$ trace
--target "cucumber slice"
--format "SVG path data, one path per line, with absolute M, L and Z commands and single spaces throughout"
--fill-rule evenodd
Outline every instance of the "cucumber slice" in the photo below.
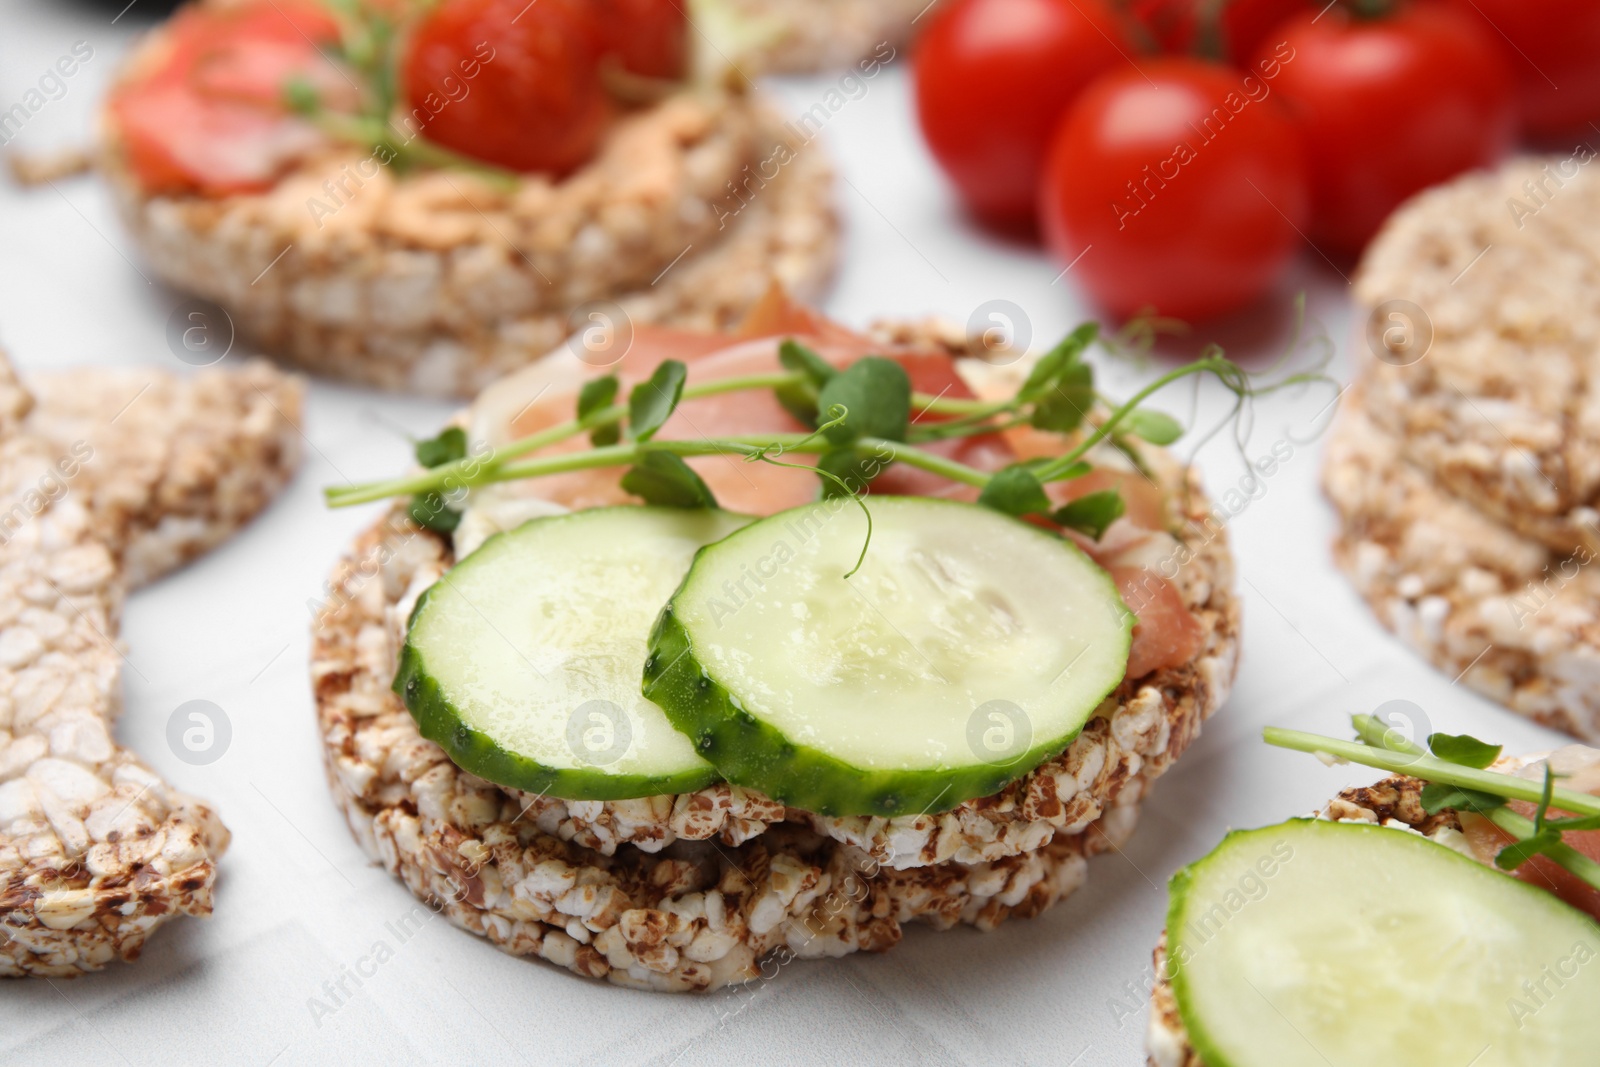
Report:
M 866 519 L 853 499 L 818 501 L 756 522 L 701 552 L 655 627 L 644 690 L 727 779 L 808 811 L 826 815 L 895 815 L 948 809 L 970 798 L 989 795 L 1068 746 L 1125 672 L 1133 623 L 1110 577 L 1069 541 L 990 509 L 928 498 L 867 499 L 873 520 L 872 540 L 861 569 L 850 580 L 866 535 Z
M 638 691 L 652 621 L 684 575 L 696 551 L 751 520 L 721 511 L 621 506 L 537 519 L 492 537 L 424 593 L 414 608 L 394 684 L 425 736 L 440 745 L 458 766 L 493 783 L 569 799 L 611 800 L 694 791 L 717 780 L 716 772 Z
M 1282 825 L 1230 834 L 1212 854 L 1173 876 L 1168 921 L 1169 968 L 1181 1018 L 1206 1067 L 1326 1067 L 1334 1065 L 1403 1064 L 1413 1067 L 1576 1067 L 1595 1063 L 1600 1034 L 1600 927 L 1557 898 L 1417 835 L 1371 824 L 1297 820 Z

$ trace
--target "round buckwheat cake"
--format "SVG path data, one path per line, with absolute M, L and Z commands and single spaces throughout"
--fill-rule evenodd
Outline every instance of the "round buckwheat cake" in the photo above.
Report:
M 1228 546 L 1209 519 L 1198 483 L 1168 482 L 1171 525 L 1194 534 L 1186 549 L 1175 540 L 1159 553 L 1182 561 L 1172 582 L 1201 629 L 1198 650 L 1187 663 L 1126 680 L 1068 749 L 1000 792 L 936 815 L 828 818 L 784 806 L 752 791 L 720 783 L 690 794 L 605 802 L 564 800 L 503 789 L 459 770 L 435 744 L 424 739 L 391 685 L 410 607 L 454 562 L 450 539 L 415 526 L 397 508 L 359 540 L 329 581 L 327 602 L 314 624 L 313 677 L 330 788 L 363 848 L 454 921 L 515 954 L 538 955 L 585 975 L 657 989 L 702 990 L 754 977 L 762 957 L 779 950 L 807 957 L 888 949 L 909 921 L 991 927 L 1011 915 L 1031 916 L 1082 884 L 1087 857 L 1125 841 L 1149 784 L 1185 749 L 1226 696 L 1236 667 L 1239 622 Z M 1177 479 L 1176 466 L 1153 454 L 1155 470 Z M 927 330 L 883 334 L 927 340 Z
M 1479 851 L 1463 829 L 1460 813 L 1447 807 L 1430 816 L 1422 804 L 1423 781 L 1406 776 L 1392 776 L 1370 786 L 1345 789 L 1314 817 L 1332 821 L 1373 823 L 1416 833 L 1492 867 L 1494 855 Z M 1153 982 L 1146 1040 L 1147 1067 L 1208 1067 L 1190 1042 L 1167 971 L 1167 936 L 1164 932 L 1153 954 Z M 1583 775 L 1589 792 L 1600 768 L 1600 751 L 1571 745 L 1554 753 L 1501 758 L 1492 769 L 1537 778 L 1543 774 L 1532 769 L 1547 762 L 1561 775 Z
M 210 914 L 217 862 L 228 844 L 228 833 L 210 807 L 172 788 L 112 738 L 111 726 L 120 709 L 121 654 L 115 643 L 124 591 L 182 563 L 224 539 L 253 517 L 286 484 L 298 462 L 301 385 L 262 362 L 230 374 L 211 371 L 185 379 L 162 372 L 77 370 L 34 376 L 23 387 L 0 356 L 0 976 L 69 977 L 137 956 L 149 934 L 173 917 Z
M 222 305 L 243 335 L 270 353 L 330 377 L 423 394 L 466 396 L 560 344 L 601 304 L 608 326 L 621 331 L 614 305 L 633 321 L 719 330 L 734 323 L 774 284 L 815 297 L 833 270 L 837 236 L 830 165 L 821 146 L 801 143 L 753 88 L 685 90 L 618 120 L 592 160 L 561 181 L 535 174 L 519 175 L 509 187 L 464 169 L 399 171 L 365 150 L 330 147 L 307 159 L 263 193 L 152 195 L 137 181 L 110 115 L 103 122 L 98 166 L 111 185 L 117 210 L 155 271 L 168 283 Z M 135 52 L 124 77 L 160 59 L 164 42 L 159 29 Z
M 1432 663 L 1477 691 L 1536 721 L 1592 742 L 1600 740 L 1600 582 L 1594 570 L 1595 554 L 1585 546 L 1566 554 L 1507 527 L 1439 488 L 1422 469 L 1412 464 L 1403 444 L 1368 417 L 1363 385 L 1354 388 L 1330 435 L 1323 482 L 1343 524 L 1335 542 L 1335 557 L 1382 622 Z
M 859 61 L 891 62 L 911 39 L 917 22 L 939 0 L 725 0 L 725 7 L 751 25 L 754 41 L 732 58 L 735 65 L 747 74 L 766 72 L 797 73 L 818 72 L 847 67 Z
M 1369 315 L 1369 343 L 1378 357 L 1365 367 L 1365 405 L 1371 420 L 1398 440 L 1407 459 L 1444 487 L 1486 513 L 1558 551 L 1600 547 L 1597 500 L 1600 495 L 1600 177 L 1593 173 L 1594 152 L 1582 147 L 1574 156 L 1520 159 L 1495 172 L 1471 174 L 1418 196 L 1397 212 L 1367 252 L 1356 287 L 1357 299 Z

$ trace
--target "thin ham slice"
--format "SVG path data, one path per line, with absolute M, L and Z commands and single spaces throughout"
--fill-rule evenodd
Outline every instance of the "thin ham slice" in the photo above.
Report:
M 1126 678 L 1138 679 L 1157 670 L 1177 668 L 1192 661 L 1201 651 L 1204 636 L 1199 622 L 1187 607 L 1180 593 L 1172 583 L 1144 568 L 1110 567 L 1110 572 L 1127 606 L 1137 617 Z
M 1521 880 L 1547 890 L 1600 922 L 1600 891 L 1545 857 L 1539 855 L 1513 872 Z M 1486 863 L 1492 863 L 1495 855 L 1514 839 L 1487 819 L 1473 813 L 1463 813 L 1461 819 L 1464 832 L 1475 854 Z M 1562 787 L 1600 796 L 1600 751 L 1571 746 L 1552 758 L 1567 757 L 1566 764 L 1587 762 L 1587 767 L 1570 778 L 1560 781 Z M 1600 861 L 1600 831 L 1566 833 L 1563 841 L 1591 859 Z M 1531 820 L 1537 808 L 1527 802 L 1514 801 L 1508 806 Z M 1571 814 L 1552 810 L 1553 817 L 1565 817 Z
M 974 396 L 947 353 L 891 350 L 775 295 L 769 295 L 735 337 L 643 326 L 635 330 L 628 352 L 611 367 L 591 367 L 566 348 L 496 384 L 475 403 L 472 424 L 475 438 L 493 444 L 505 443 L 572 419 L 582 384 L 601 374 L 616 373 L 624 395 L 667 358 L 687 363 L 691 385 L 729 377 L 780 372 L 778 349 L 783 338 L 798 339 L 841 368 L 868 354 L 884 354 L 905 368 L 917 393 L 954 398 Z M 1081 542 L 1112 574 L 1137 619 L 1127 676 L 1131 679 L 1189 662 L 1199 653 L 1204 636 L 1174 585 L 1144 568 L 1117 566 L 1117 546 L 1164 528 L 1161 492 L 1138 473 L 1104 470 L 1051 488 L 1058 503 L 1104 488 L 1122 492 L 1128 509 L 1118 538 L 1103 545 Z M 763 516 L 817 499 L 818 477 L 806 471 L 768 466 L 756 471 L 742 456 L 696 457 L 688 461 L 726 509 Z M 781 407 L 771 390 L 744 391 L 685 401 L 657 436 L 667 441 L 779 432 L 806 432 L 806 428 Z M 606 469 L 545 477 L 506 488 L 577 509 L 633 502 L 619 486 L 620 470 Z M 985 434 L 930 443 L 927 449 L 982 471 L 995 471 L 1018 460 L 1018 449 L 1006 434 Z M 899 463 L 873 481 L 872 493 L 976 500 L 976 489 Z M 589 447 L 580 437 L 552 447 L 541 454 L 564 454 Z M 934 425 L 940 416 L 914 411 L 917 425 Z M 790 456 L 785 461 L 812 463 L 812 457 Z
M 702 384 L 724 378 L 781 372 L 778 337 L 756 338 L 711 350 L 705 335 L 653 330 L 636 332 L 626 356 L 609 370 L 620 378 L 624 395 L 665 359 L 681 359 L 690 366 L 690 383 Z M 804 433 L 809 429 L 782 408 L 771 390 L 747 390 L 684 401 L 657 436 L 666 441 L 768 433 Z M 815 474 L 778 466 L 754 472 L 749 461 L 735 455 L 697 457 L 689 461 L 725 508 L 749 514 L 769 514 L 815 500 L 818 484 Z M 492 438 L 497 441 L 518 439 L 573 418 L 578 392 L 589 375 L 579 372 L 557 383 L 536 372 L 526 375 L 520 393 L 531 398 L 518 406 L 507 431 Z M 623 503 L 632 499 L 620 489 L 617 470 L 572 473 L 539 480 L 532 487 L 539 495 L 574 508 Z M 937 475 L 896 464 L 873 482 L 872 491 L 881 494 L 942 496 L 975 500 L 977 491 Z M 915 391 L 971 397 L 947 356 L 892 352 L 887 354 L 907 369 Z M 928 450 L 984 470 L 996 470 L 1012 461 L 1010 449 L 999 435 L 983 435 L 933 443 Z M 805 339 L 825 360 L 843 367 L 877 345 L 841 333 L 828 338 Z M 579 450 L 587 446 L 581 438 L 550 448 L 549 454 Z M 815 457 L 794 456 L 784 462 L 812 463 Z
M 1124 503 L 1124 515 L 1130 523 L 1143 530 L 1155 531 L 1166 529 L 1166 497 L 1156 484 L 1139 472 L 1100 467 L 1078 478 L 1049 484 L 1047 491 L 1054 502 L 1063 505 L 1097 492 L 1112 491 L 1118 492 Z
M 183 86 L 157 84 L 117 96 L 110 111 L 119 127 L 127 163 L 150 192 L 181 192 L 202 188 L 210 195 L 218 196 L 262 190 L 294 163 L 326 142 L 321 133 L 305 121 L 288 115 L 268 113 L 255 106 L 224 100 L 204 100 Z

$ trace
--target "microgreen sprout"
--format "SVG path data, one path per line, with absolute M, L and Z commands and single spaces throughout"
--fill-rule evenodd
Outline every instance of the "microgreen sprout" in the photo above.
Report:
M 1501 749 L 1468 736 L 1432 734 L 1426 747 L 1413 743 L 1372 715 L 1356 715 L 1352 720 L 1358 740 L 1354 742 L 1280 728 L 1267 728 L 1263 738 L 1271 745 L 1309 753 L 1322 753 L 1355 763 L 1413 777 L 1426 783 L 1420 800 L 1429 815 L 1447 809 L 1478 813 L 1513 838 L 1494 858 L 1498 868 L 1514 870 L 1536 856 L 1544 855 L 1591 886 L 1600 889 L 1600 865 L 1565 842 L 1563 833 L 1600 829 L 1600 798 L 1556 787 L 1556 776 L 1546 763 L 1541 783 L 1486 769 L 1499 757 Z M 1537 805 L 1532 820 L 1508 807 L 1511 799 Z M 1551 806 L 1576 814 L 1566 818 L 1550 818 Z
M 339 40 L 326 59 L 339 64 L 341 75 L 358 86 L 358 100 L 354 111 L 328 106 L 312 82 L 300 74 L 287 79 L 282 89 L 284 105 L 332 138 L 370 150 L 382 164 L 431 166 L 470 172 L 500 189 L 514 189 L 519 179 L 514 173 L 456 153 L 428 139 L 421 127 L 407 132 L 398 120 L 402 106 L 398 89 L 399 49 L 403 38 L 391 15 L 370 0 L 328 0 L 327 5 L 339 27 Z
M 1212 345 L 1199 359 L 1160 376 L 1121 403 L 1099 391 L 1086 352 L 1100 337 L 1097 324 L 1087 322 L 1038 359 L 1015 394 L 1001 399 L 954 398 L 916 393 L 905 369 L 892 359 L 870 355 L 838 368 L 795 338 L 780 342 L 778 355 L 782 371 L 693 384 L 689 366 L 667 359 L 621 403 L 622 382 L 614 374 L 589 380 L 579 394 L 574 418 L 479 455 L 423 463 L 429 470 L 391 481 L 327 490 L 327 501 L 334 507 L 437 492 L 441 486 L 470 487 L 589 469 L 628 468 L 621 487 L 648 503 L 675 506 L 717 506 L 713 493 L 685 460 L 698 456 L 727 455 L 815 472 L 822 481 L 823 495 L 860 495 L 884 468 L 901 463 L 979 490 L 978 503 L 1017 517 L 1038 516 L 1097 540 L 1127 509 L 1120 492 L 1103 489 L 1057 505 L 1046 486 L 1082 477 L 1093 469 L 1088 457 L 1100 446 L 1119 449 L 1143 469 L 1142 444 L 1170 445 L 1185 433 L 1178 419 L 1145 405 L 1154 395 L 1186 377 L 1213 377 L 1236 398 L 1229 419 L 1239 421 L 1251 399 L 1293 384 L 1330 380 L 1316 371 L 1289 375 L 1263 385 Z M 771 391 L 786 410 L 812 428 L 806 433 L 770 433 L 687 440 L 659 439 L 658 434 L 685 401 L 754 389 Z M 986 472 L 962 463 L 929 446 L 949 439 L 994 434 L 1022 426 L 1063 436 L 1062 454 Z M 531 455 L 585 433 L 592 449 L 544 456 Z M 776 461 L 785 454 L 818 456 L 815 466 Z

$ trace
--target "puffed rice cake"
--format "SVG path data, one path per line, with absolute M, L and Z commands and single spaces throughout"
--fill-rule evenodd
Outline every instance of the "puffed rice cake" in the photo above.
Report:
M 1355 288 L 1360 311 L 1370 317 L 1367 346 L 1376 355 L 1362 369 L 1369 418 L 1400 442 L 1404 455 L 1445 489 L 1501 522 L 1564 553 L 1585 545 L 1600 552 L 1600 301 L 1600 174 L 1595 173 L 1593 151 L 1584 147 L 1574 156 L 1518 159 L 1491 173 L 1474 173 L 1423 193 L 1397 211 L 1366 253 Z M 1419 351 L 1430 334 L 1432 347 Z
M 903 55 L 923 17 L 939 0 L 722 0 L 725 6 L 752 25 L 757 42 L 731 57 L 734 67 L 745 73 L 811 73 L 842 69 L 862 61 L 890 62 Z
M 1340 515 L 1341 527 L 1334 544 L 1334 557 L 1384 624 L 1445 673 L 1518 713 L 1592 743 L 1600 741 L 1600 576 L 1592 565 L 1597 557 L 1586 547 L 1567 555 L 1506 527 L 1440 488 L 1409 460 L 1402 445 L 1367 416 L 1362 386 L 1357 386 L 1330 434 L 1323 477 L 1325 489 Z
M 171 788 L 132 753 L 115 745 L 110 728 L 120 708 L 121 653 L 116 636 L 124 593 L 214 546 L 252 518 L 287 483 L 299 461 L 301 385 L 264 363 L 182 378 L 158 370 L 74 370 L 33 375 L 24 387 L 0 355 L 0 976 L 69 977 L 137 956 L 151 932 L 178 915 L 209 915 L 218 860 L 228 844 L 228 831 L 206 804 Z
M 758 793 L 721 783 L 688 795 L 608 802 L 566 801 L 503 789 L 458 770 L 437 746 L 421 737 L 408 711 L 390 688 L 410 606 L 453 562 L 448 540 L 412 525 L 398 507 L 360 538 L 329 581 L 327 598 L 314 624 L 312 670 L 329 785 L 362 848 L 453 921 L 517 955 L 536 955 L 593 978 L 663 990 L 705 990 L 752 979 L 767 954 L 831 955 L 888 949 L 909 921 L 990 928 L 1011 915 L 1031 916 L 1082 885 L 1087 857 L 1126 841 L 1148 787 L 1192 741 L 1227 696 L 1237 666 L 1239 617 L 1227 540 L 1195 481 L 1187 494 L 1173 491 L 1174 520 L 1192 535 L 1174 581 L 1205 632 L 1202 648 L 1191 664 L 1125 682 L 1067 751 L 1000 792 L 938 815 L 832 818 L 786 808 Z M 927 328 L 879 333 L 933 340 Z
M 268 352 L 324 376 L 419 394 L 466 397 L 555 347 L 587 321 L 593 305 L 618 306 L 631 321 L 716 330 L 731 327 L 776 283 L 802 298 L 817 298 L 831 276 L 838 250 L 832 167 L 821 144 L 783 119 L 754 88 L 687 90 L 620 120 L 594 159 L 565 180 L 527 174 L 509 191 L 470 173 L 436 170 L 399 174 L 357 149 L 335 150 L 306 163 L 267 192 L 223 197 L 146 195 L 126 166 L 109 120 L 103 122 L 97 165 L 111 187 L 115 206 L 145 259 L 165 282 L 224 307 L 241 335 Z M 161 43 L 158 29 L 135 54 L 131 66 Z

